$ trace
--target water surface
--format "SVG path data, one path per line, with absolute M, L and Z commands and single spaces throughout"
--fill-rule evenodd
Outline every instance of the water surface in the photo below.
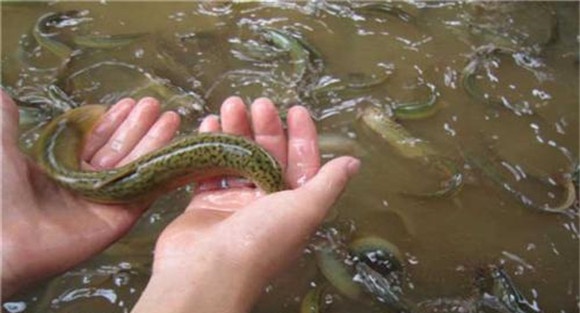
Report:
M 476 167 L 469 156 L 503 160 L 499 168 L 506 176 L 506 183 L 534 203 L 556 207 L 565 195 L 562 187 L 537 182 L 529 177 L 567 179 L 577 167 L 579 146 L 578 63 L 578 3 L 396 3 L 387 10 L 362 10 L 363 3 L 312 1 L 295 4 L 265 3 L 110 2 L 6 3 L 2 4 L 2 86 L 33 107 L 27 111 L 32 122 L 22 125 L 22 147 L 33 144 L 38 125 L 74 106 L 90 103 L 111 103 L 123 97 L 152 95 L 163 99 L 167 109 L 177 110 L 185 120 L 181 133 L 194 131 L 201 116 L 216 112 L 225 97 L 236 94 L 249 101 L 261 96 L 271 97 L 282 111 L 297 103 L 309 108 L 326 140 L 324 159 L 349 152 L 361 158 L 364 166 L 331 213 L 326 227 L 337 231 L 345 242 L 368 235 L 385 238 L 403 252 L 406 276 L 402 286 L 405 296 L 435 312 L 454 312 L 452 303 L 472 297 L 477 270 L 491 264 L 503 267 L 523 295 L 541 312 L 578 312 L 578 202 L 558 215 L 532 209 Z M 15 297 L 3 305 L 7 312 L 129 312 L 149 278 L 152 252 L 157 234 L 188 204 L 188 187 L 160 199 L 143 217 L 133 231 L 102 254 L 39 287 Z M 430 167 L 405 158 L 362 123 L 358 116 L 365 107 L 374 106 L 388 113 L 406 104 L 423 102 L 435 95 L 434 112 L 415 119 L 396 119 L 411 135 L 424 141 L 460 169 L 465 184 L 453 197 L 420 198 L 403 195 L 436 190 L 443 178 Z M 268 286 L 253 312 L 297 312 L 304 295 L 315 286 L 324 283 L 309 246 L 300 262 Z M 54 38 L 72 47 L 72 53 L 64 58 L 37 43 L 31 33 L 41 17 L 50 12 L 64 12 L 76 9 L 66 21 L 46 26 Z M 264 40 L 261 30 L 279 30 L 302 43 L 307 60 Z M 328 296 L 329 312 L 359 312 L 380 311 L 342 297 L 335 289 Z M 77 37 L 128 34 L 129 41 L 106 46 L 74 42 Z M 473 71 L 475 85 L 483 97 L 473 96 L 463 86 L 465 67 L 486 55 Z M 47 90 L 58 86 L 68 99 L 57 98 Z M 498 53 L 483 53 L 499 47 Z

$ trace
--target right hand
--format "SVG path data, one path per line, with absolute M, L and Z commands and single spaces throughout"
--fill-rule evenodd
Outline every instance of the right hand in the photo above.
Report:
M 133 312 L 204 312 L 235 313 L 249 311 L 268 282 L 300 256 L 309 238 L 317 228 L 339 196 L 350 178 L 358 171 L 359 161 L 350 157 L 343 157 L 332 160 L 321 168 L 315 126 L 307 110 L 299 106 L 289 109 L 287 121 L 287 138 L 277 111 L 269 99 L 258 99 L 252 105 L 249 119 L 244 103 L 238 98 L 229 98 L 222 106 L 220 123 L 216 117 L 207 117 L 199 128 L 203 131 L 221 131 L 252 138 L 278 159 L 285 171 L 287 182 L 291 189 L 267 195 L 257 189 L 240 186 L 225 189 L 198 191 L 185 211 L 166 227 L 157 242 L 151 279 Z

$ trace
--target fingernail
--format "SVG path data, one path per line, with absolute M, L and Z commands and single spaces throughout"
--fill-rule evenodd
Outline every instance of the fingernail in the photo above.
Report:
M 239 104 L 239 99 L 236 97 L 232 97 L 227 99 L 226 100 L 222 105 L 222 110 L 227 111 L 235 110 L 237 105 Z
M 148 106 L 153 105 L 156 101 L 156 99 L 151 97 L 145 97 L 141 99 L 140 99 L 137 105 L 142 106 Z
M 360 164 L 361 164 L 360 160 L 356 159 L 357 158 L 353 158 L 348 162 L 347 167 L 347 172 L 350 177 L 351 177 L 358 173 L 358 172 L 360 168 Z

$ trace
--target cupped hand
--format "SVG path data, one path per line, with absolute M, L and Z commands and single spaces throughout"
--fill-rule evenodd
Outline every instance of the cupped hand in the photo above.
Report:
M 25 286 L 65 270 L 98 253 L 127 232 L 141 214 L 145 206 L 100 205 L 86 201 L 62 189 L 45 176 L 18 148 L 18 110 L 11 98 L 2 91 L 2 136 L 2 249 L 2 294 L 3 300 Z M 172 139 L 179 125 L 179 116 L 172 111 L 161 114 L 159 102 L 151 98 L 144 98 L 137 103 L 130 99 L 121 100 L 106 113 L 87 140 L 83 154 L 86 169 L 102 169 L 120 166 L 164 145 Z
M 163 230 L 156 246 L 152 277 L 133 313 L 168 311 L 166 312 L 247 312 L 271 278 L 285 268 L 299 256 L 309 237 L 323 220 L 332 204 L 336 201 L 351 176 L 358 170 L 359 161 L 349 157 L 343 157 L 332 160 L 320 168 L 316 129 L 308 111 L 303 107 L 297 106 L 290 109 L 287 115 L 287 132 L 274 105 L 268 99 L 259 99 L 252 103 L 249 115 L 241 99 L 233 97 L 225 101 L 221 109 L 221 119 L 211 115 L 201 123 L 200 130 L 210 132 L 224 132 L 244 136 L 254 140 L 275 156 L 284 169 L 289 190 L 267 195 L 234 179 L 227 179 L 229 188 L 221 188 L 222 184 L 215 180 L 201 184 L 186 210 Z

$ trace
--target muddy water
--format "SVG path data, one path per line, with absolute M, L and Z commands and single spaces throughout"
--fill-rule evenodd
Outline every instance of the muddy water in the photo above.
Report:
M 272 97 L 282 110 L 298 102 L 309 107 L 321 133 L 325 134 L 324 159 L 350 152 L 363 160 L 361 173 L 350 185 L 329 218 L 327 227 L 338 231 L 345 240 L 369 235 L 382 237 L 397 246 L 404 256 L 405 269 L 404 294 L 427 312 L 454 312 L 454 306 L 473 297 L 476 272 L 490 264 L 502 266 L 520 291 L 539 312 L 578 312 L 578 202 L 559 213 L 546 213 L 522 204 L 522 199 L 506 190 L 507 186 L 535 204 L 557 207 L 566 195 L 563 187 L 542 183 L 532 177 L 548 177 L 565 182 L 576 167 L 579 149 L 578 60 L 578 3 L 416 4 L 399 3 L 387 9 L 361 9 L 362 3 L 312 1 L 295 4 L 255 3 L 80 3 L 2 4 L 2 85 L 23 101 L 36 105 L 30 116 L 33 123 L 22 126 L 22 147 L 27 148 L 34 140 L 38 125 L 72 106 L 95 102 L 111 103 L 125 96 L 153 95 L 165 100 L 166 109 L 175 109 L 187 120 L 181 132 L 193 131 L 200 117 L 216 112 L 223 98 L 236 93 L 248 101 L 260 96 Z M 186 187 L 160 199 L 141 220 L 132 232 L 100 255 L 58 277 L 3 304 L 7 312 L 129 312 L 149 278 L 152 249 L 157 235 L 186 205 L 190 193 Z M 425 102 L 434 95 L 437 99 L 429 114 L 413 114 L 414 119 L 396 119 L 411 135 L 424 141 L 462 171 L 463 187 L 451 197 L 412 197 L 404 193 L 426 193 L 440 188 L 443 177 L 430 167 L 397 154 L 395 148 L 363 124 L 358 117 L 364 107 L 375 106 L 388 113 L 405 104 Z M 310 246 L 299 263 L 268 286 L 253 312 L 297 312 L 304 294 L 325 280 L 318 270 Z M 36 43 L 30 30 L 47 13 L 80 9 L 69 22 L 49 25 L 52 37 L 75 48 L 68 61 Z M 287 51 L 263 42 L 259 29 L 280 29 L 309 45 L 309 64 L 304 68 Z M 377 309 L 349 300 L 333 289 L 327 296 L 331 312 L 368 312 Z M 85 35 L 131 35 L 134 40 L 97 47 L 73 41 Z M 473 159 L 504 160 L 497 168 L 504 174 L 500 183 L 494 182 Z M 479 93 L 464 89 L 465 68 L 475 60 L 472 85 Z M 59 86 L 70 100 L 64 104 L 46 91 L 48 86 Z M 252 42 L 265 49 L 252 51 Z

